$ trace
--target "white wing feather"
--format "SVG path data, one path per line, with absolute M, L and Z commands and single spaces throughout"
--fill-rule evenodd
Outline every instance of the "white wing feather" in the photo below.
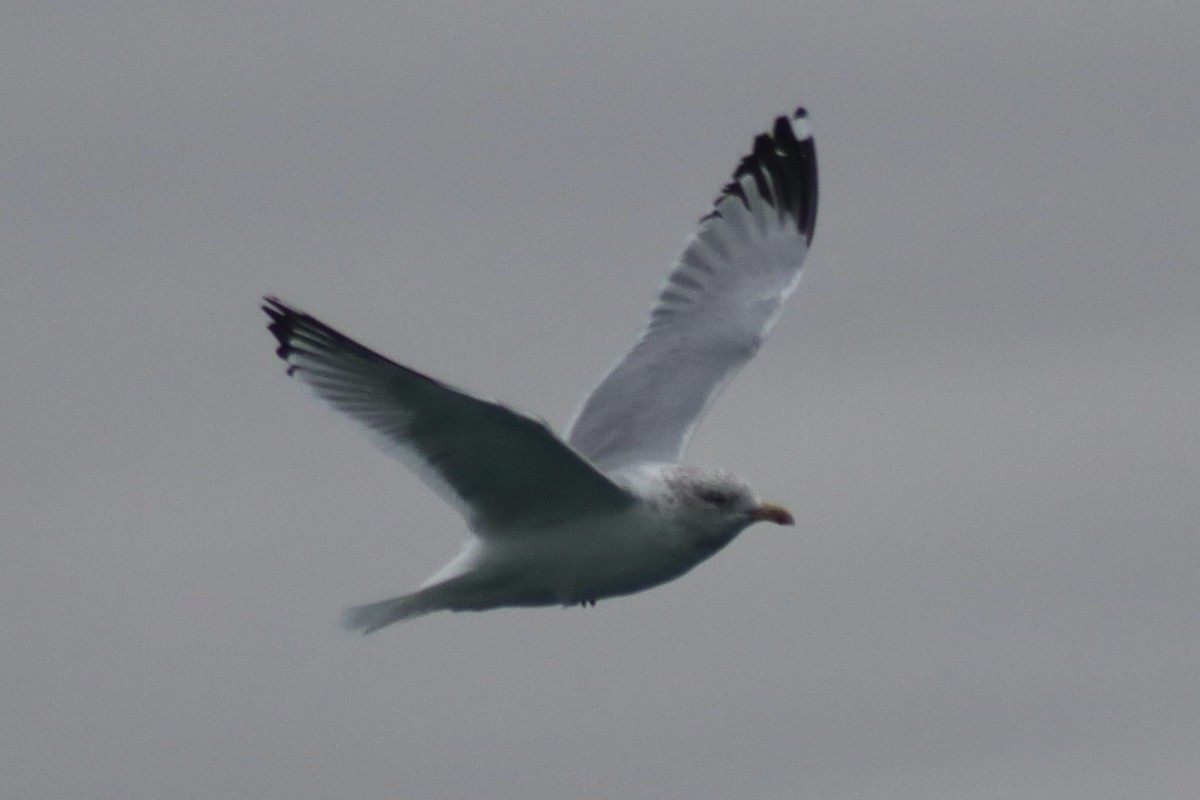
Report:
M 634 346 L 591 393 L 572 422 L 568 441 L 581 453 L 606 472 L 639 462 L 678 462 L 694 428 L 720 389 L 757 351 L 798 282 L 802 264 L 812 239 L 817 207 L 817 171 L 815 149 L 805 110 L 800 108 L 791 118 L 778 117 L 771 133 L 758 136 L 752 152 L 744 158 L 672 269 L 647 325 Z

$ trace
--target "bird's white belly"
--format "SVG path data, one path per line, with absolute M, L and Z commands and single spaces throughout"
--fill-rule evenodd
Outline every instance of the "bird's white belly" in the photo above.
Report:
M 639 513 L 627 513 L 557 530 L 539 530 L 486 543 L 477 571 L 496 576 L 514 595 L 504 603 L 513 605 L 574 604 L 626 594 L 648 588 L 679 576 L 704 558 L 682 544 L 675 532 Z

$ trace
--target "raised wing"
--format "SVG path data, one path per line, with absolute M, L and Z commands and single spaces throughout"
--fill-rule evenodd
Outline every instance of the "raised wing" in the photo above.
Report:
M 426 484 L 459 509 L 475 532 L 486 537 L 512 530 L 524 531 L 583 515 L 619 510 L 633 503 L 633 497 L 613 483 L 557 437 L 542 422 L 497 404 L 465 394 L 383 357 L 311 317 L 269 297 L 262 309 L 272 318 L 269 328 L 279 342 L 278 355 L 289 365 L 288 372 L 311 386 L 319 396 L 365 425 L 383 447 L 411 467 Z
M 570 429 L 569 442 L 601 469 L 610 470 L 634 463 L 678 461 L 696 425 L 719 390 L 757 351 L 799 279 L 801 266 L 811 242 L 816 218 L 818 187 L 816 153 L 805 109 L 799 109 L 790 117 L 777 117 L 772 132 L 757 136 L 751 153 L 744 157 L 669 275 L 645 328 L 633 347 L 584 402 Z

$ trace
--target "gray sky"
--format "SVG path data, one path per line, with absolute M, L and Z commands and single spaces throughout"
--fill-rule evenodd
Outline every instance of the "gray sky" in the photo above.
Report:
M 1200 781 L 1200 268 L 1200 6 L 1191 2 L 835 3 L 644 4 L 479 3 L 10 4 L 0 19 L 0 317 L 4 330 L 0 568 L 0 780 L 10 798 L 831 798 L 1108 798 L 1189 796 Z M 734 469 L 797 515 L 797 530 L 758 526 L 679 582 L 595 607 L 430 616 L 362 640 L 337 629 L 340 608 L 411 589 L 457 550 L 462 526 L 450 509 L 282 372 L 255 301 L 271 291 L 409 365 L 564 424 L 578 401 L 630 342 L 672 258 L 757 131 L 798 103 L 810 108 L 817 131 L 823 203 L 805 279 L 767 346 L 718 402 L 693 443 L 691 461 Z

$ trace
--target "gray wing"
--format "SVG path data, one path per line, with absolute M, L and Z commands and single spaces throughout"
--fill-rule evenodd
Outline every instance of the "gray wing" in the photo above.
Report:
M 289 365 L 288 372 L 311 386 L 319 396 L 365 425 L 386 449 L 411 467 L 425 483 L 460 510 L 474 531 L 485 537 L 514 528 L 525 530 L 587 514 L 614 511 L 627 507 L 634 500 L 556 436 L 543 422 L 494 403 L 465 394 L 383 357 L 311 317 L 269 297 L 262 309 L 271 317 L 269 328 L 279 342 L 278 355 Z
M 585 401 L 572 424 L 568 441 L 601 469 L 609 470 L 633 463 L 678 461 L 696 424 L 720 389 L 757 351 L 799 279 L 801 266 L 812 239 L 817 208 L 818 181 L 815 148 L 805 110 L 799 108 L 791 118 L 777 117 L 771 132 L 757 136 L 751 153 L 744 157 L 672 270 L 643 332 L 630 350 Z

